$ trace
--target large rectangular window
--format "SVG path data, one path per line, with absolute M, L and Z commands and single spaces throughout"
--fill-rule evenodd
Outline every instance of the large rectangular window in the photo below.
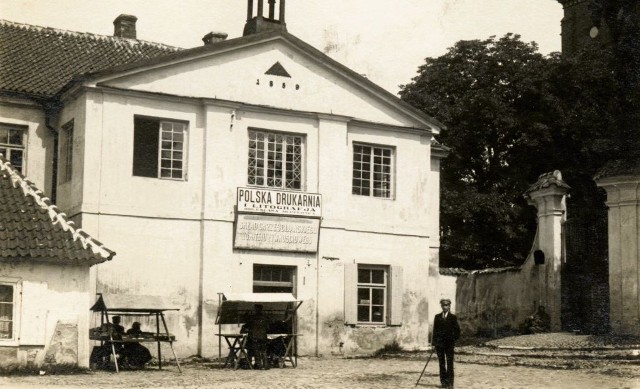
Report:
M 353 264 L 349 263 L 344 265 L 345 283 L 345 299 L 344 304 L 345 324 L 352 325 L 381 325 L 398 326 L 402 324 L 403 318 L 403 270 L 401 266 L 397 266 L 369 264 Z M 408 309 L 407 314 L 412 314 Z
M 4 157 L 7 160 L 12 164 L 15 169 L 24 174 L 25 148 L 25 141 L 26 127 L 4 124 L 0 124 L 0 152 Z
M 388 147 L 354 144 L 353 149 L 353 169 L 352 194 L 385 198 L 392 198 L 393 194 L 393 149 Z
M 357 305 L 357 320 L 361 323 L 384 323 L 386 319 L 387 283 L 387 268 L 383 267 L 374 267 L 358 266 Z
M 264 265 L 254 264 L 253 269 L 253 293 L 295 293 L 295 267 L 285 266 Z
M 14 335 L 14 285 L 6 284 L 0 284 L 0 339 L 13 339 Z
M 186 180 L 186 157 L 187 123 L 139 117 L 135 117 L 134 122 L 134 141 L 133 176 L 152 177 L 165 179 Z
M 287 189 L 302 189 L 303 136 L 297 135 L 292 135 L 254 130 L 249 130 L 248 165 L 248 185 Z
M 59 182 L 62 183 L 70 181 L 72 177 L 73 148 L 74 130 L 74 125 L 73 120 L 63 125 L 60 137 L 60 163 L 59 176 L 60 174 Z

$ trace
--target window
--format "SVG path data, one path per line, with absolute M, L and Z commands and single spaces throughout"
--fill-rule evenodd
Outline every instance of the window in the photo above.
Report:
M 186 123 L 136 117 L 134 121 L 134 144 L 133 167 L 133 175 L 137 176 L 181 180 L 186 179 L 185 153 L 187 136 L 186 132 L 187 128 Z
M 353 171 L 352 194 L 358 195 L 388 198 L 392 198 L 392 179 L 393 149 L 388 147 L 384 147 L 355 144 L 353 150 Z
M 369 323 L 383 323 L 386 317 L 385 310 L 386 306 L 387 282 L 386 268 L 378 268 L 358 267 L 358 295 L 357 318 L 358 322 Z
M 60 156 L 61 154 L 60 162 L 61 166 L 59 170 L 60 174 L 60 183 L 71 181 L 72 175 L 73 143 L 74 124 L 73 120 L 62 126 L 60 142 Z
M 14 339 L 13 331 L 14 325 L 14 285 L 6 284 L 0 284 L 0 340 Z
M 7 124 L 0 124 L 0 154 L 14 166 L 19 172 L 24 173 L 24 162 L 25 160 L 24 155 L 25 151 L 24 136 L 26 132 L 26 128 Z
M 248 184 L 251 185 L 285 189 L 302 189 L 302 153 L 303 137 L 298 135 L 289 135 L 253 130 L 249 130 L 248 162 Z
M 401 266 L 374 265 L 364 264 L 344 264 L 345 276 L 345 324 L 352 325 L 383 325 L 398 326 L 402 324 L 403 270 Z
M 296 267 L 282 266 L 262 265 L 254 264 L 253 271 L 253 293 L 290 293 L 294 294 L 295 290 L 294 285 Z

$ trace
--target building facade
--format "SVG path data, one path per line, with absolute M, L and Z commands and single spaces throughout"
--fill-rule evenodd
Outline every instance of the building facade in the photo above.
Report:
M 408 349 L 427 345 L 429 319 L 437 310 L 437 279 L 439 236 L 439 164 L 446 151 L 432 140 L 441 125 L 353 71 L 336 62 L 286 31 L 284 1 L 249 3 L 244 37 L 226 40 L 224 34 L 207 34 L 204 46 L 186 50 L 157 46 L 165 52 L 142 55 L 112 67 L 85 69 L 82 76 L 68 77 L 62 86 L 44 100 L 25 99 L 20 93 L 5 94 L 4 105 L 14 114 L 0 121 L 21 128 L 28 137 L 23 169 L 40 173 L 43 184 L 51 181 L 58 205 L 79 225 L 118 252 L 118 259 L 102 265 L 93 275 L 96 292 L 158 296 L 182 310 L 168 317 L 168 326 L 176 334 L 178 355 L 216 356 L 220 353 L 215 318 L 222 292 L 287 292 L 304 301 L 297 314 L 298 352 L 303 355 L 369 352 L 395 341 Z M 124 38 L 132 45 L 146 45 L 135 40 L 135 18 L 125 15 L 128 27 L 115 30 L 131 34 Z M 106 42 L 120 41 L 113 37 L 95 37 Z

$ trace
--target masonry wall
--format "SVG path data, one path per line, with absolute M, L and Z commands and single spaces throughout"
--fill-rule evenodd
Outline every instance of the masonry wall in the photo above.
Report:
M 542 265 L 534 265 L 531 256 L 522 267 L 515 268 L 468 272 L 457 274 L 442 275 L 443 284 L 448 286 L 449 290 L 455 291 L 455 303 L 452 309 L 458 316 L 463 334 L 470 335 L 487 335 L 494 336 L 518 330 L 527 317 L 534 313 L 537 307 L 544 299 L 544 284 L 541 288 L 541 283 L 544 282 Z

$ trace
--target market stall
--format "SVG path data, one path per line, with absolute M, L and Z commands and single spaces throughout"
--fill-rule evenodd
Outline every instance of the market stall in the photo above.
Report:
M 178 370 L 182 372 L 179 362 L 173 347 L 175 336 L 169 333 L 164 315 L 165 311 L 176 311 L 180 309 L 164 307 L 161 299 L 154 296 L 127 296 L 98 293 L 98 298 L 96 302 L 89 310 L 100 314 L 100 326 L 90 330 L 89 338 L 100 343 L 100 347 L 110 351 L 114 361 L 116 372 L 119 372 L 118 356 L 116 350 L 135 344 L 146 343 L 156 343 L 159 369 L 162 369 L 161 343 L 168 343 L 178 366 Z M 123 328 L 118 323 L 114 323 L 112 319 L 117 316 L 134 316 L 138 318 L 146 318 L 155 323 L 155 331 L 147 332 L 125 333 L 117 327 Z
M 267 356 L 269 361 L 275 366 L 284 367 L 288 361 L 292 367 L 297 367 L 296 322 L 296 312 L 302 302 L 289 293 L 254 293 L 228 294 L 221 294 L 221 302 L 217 313 L 216 322 L 218 326 L 219 348 L 223 338 L 229 349 L 224 366 L 233 366 L 236 370 L 244 359 L 247 363 L 248 368 L 252 368 L 247 342 L 248 337 L 246 332 L 241 331 L 241 325 L 246 323 L 247 318 L 254 313 L 256 305 L 261 305 L 263 314 L 267 317 L 269 322 L 268 335 Z M 233 331 L 222 332 L 222 325 L 236 325 Z

